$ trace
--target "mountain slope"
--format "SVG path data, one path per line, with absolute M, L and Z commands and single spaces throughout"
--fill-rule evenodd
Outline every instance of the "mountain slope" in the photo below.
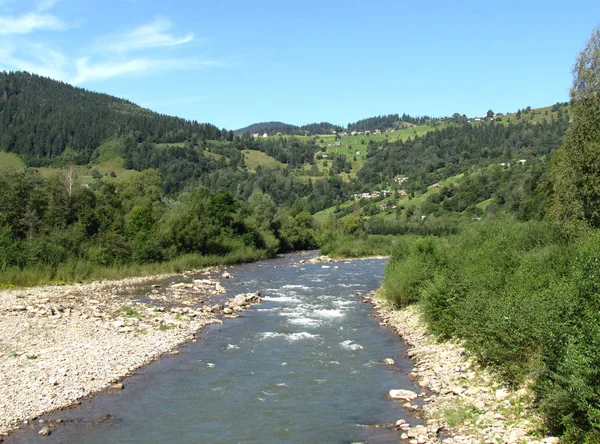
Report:
M 92 152 L 106 139 L 131 134 L 139 141 L 160 142 L 182 142 L 196 136 L 206 139 L 218 139 L 222 132 L 213 125 L 196 123 L 179 118 L 162 115 L 140 107 L 128 101 L 74 87 L 65 83 L 23 72 L 0 72 L 0 150 L 17 153 L 30 165 L 47 165 L 51 159 L 64 155 L 80 163 L 87 162 Z

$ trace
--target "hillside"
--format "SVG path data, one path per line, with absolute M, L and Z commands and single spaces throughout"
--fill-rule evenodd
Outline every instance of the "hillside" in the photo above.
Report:
M 192 138 L 217 139 L 221 137 L 221 131 L 213 125 L 187 121 L 180 118 L 165 116 L 140 107 L 128 101 L 74 87 L 67 84 L 24 72 L 0 72 L 0 150 L 17 153 L 28 165 L 48 165 L 52 159 L 62 156 L 79 163 L 88 163 L 93 152 L 106 139 L 131 134 L 140 141 L 159 142 L 183 142 Z
M 315 123 L 299 126 L 276 121 L 269 122 L 256 123 L 234 131 L 235 135 L 241 135 L 245 133 L 262 135 L 266 134 L 270 136 L 279 135 L 298 135 L 303 136 L 307 135 L 330 134 L 337 131 L 341 131 L 342 127 L 327 122 Z

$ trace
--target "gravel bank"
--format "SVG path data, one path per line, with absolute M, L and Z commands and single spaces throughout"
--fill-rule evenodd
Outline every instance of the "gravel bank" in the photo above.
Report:
M 60 286 L 48 286 L 0 292 L 0 438 L 20 422 L 72 404 L 82 397 L 104 389 L 141 366 L 148 363 L 193 337 L 198 330 L 210 323 L 221 323 L 215 313 L 234 317 L 236 312 L 259 300 L 256 294 L 243 299 L 244 307 L 236 307 L 233 303 L 209 305 L 206 298 L 227 292 L 218 282 L 231 276 L 214 268 L 203 271 L 203 279 L 188 279 L 173 285 L 148 287 L 148 291 L 133 296 L 126 294 L 134 284 L 167 279 L 169 275 L 135 278 L 118 281 Z
M 511 391 L 501 385 L 493 375 L 477 366 L 459 342 L 438 342 L 427 333 L 418 306 L 412 306 L 402 310 L 394 310 L 387 302 L 372 295 L 371 300 L 384 324 L 391 325 L 410 347 L 408 354 L 414 362 L 413 376 L 421 387 L 429 389 L 422 407 L 418 408 L 428 425 L 429 433 L 417 439 L 414 434 L 410 437 L 410 432 L 401 436 L 412 444 L 431 443 L 463 444 L 498 443 L 558 444 L 558 438 L 535 436 L 541 422 L 530 407 L 531 395 L 527 389 Z M 438 429 L 447 437 L 442 440 L 438 434 Z M 400 431 L 407 430 L 406 426 L 401 426 Z

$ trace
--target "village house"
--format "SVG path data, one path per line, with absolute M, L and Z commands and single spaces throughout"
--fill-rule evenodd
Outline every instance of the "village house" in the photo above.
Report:
M 407 196 L 408 194 L 406 190 L 400 190 L 399 193 L 402 196 Z
M 440 183 L 436 183 L 431 186 L 432 189 L 436 189 L 441 187 Z
M 395 181 L 399 184 L 401 184 L 407 181 L 408 179 L 408 177 L 401 176 L 395 179 Z

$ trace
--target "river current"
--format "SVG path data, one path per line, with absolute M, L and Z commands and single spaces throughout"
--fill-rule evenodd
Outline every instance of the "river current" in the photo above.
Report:
M 407 375 L 412 363 L 403 356 L 407 349 L 391 329 L 380 326 L 370 305 L 362 302 L 361 295 L 379 287 L 386 260 L 377 259 L 321 264 L 298 264 L 307 255 L 293 254 L 278 259 L 232 267 L 228 270 L 234 278 L 223 282 L 230 296 L 246 292 L 261 291 L 264 301 L 234 320 L 225 320 L 223 325 L 209 327 L 198 333 L 197 341 L 181 346 L 179 355 L 166 357 L 144 368 L 125 380 L 125 390 L 107 392 L 85 401 L 75 408 L 53 414 L 48 418 L 61 418 L 65 421 L 44 440 L 49 443 L 347 443 L 353 442 L 396 443 L 400 434 L 389 425 L 401 418 L 414 425 L 419 422 L 397 402 L 387 398 L 388 390 L 403 388 L 420 392 Z M 30 433 L 11 434 L 10 442 L 38 442 L 40 438 Z M 393 358 L 397 364 L 389 366 L 382 363 L 383 358 Z

